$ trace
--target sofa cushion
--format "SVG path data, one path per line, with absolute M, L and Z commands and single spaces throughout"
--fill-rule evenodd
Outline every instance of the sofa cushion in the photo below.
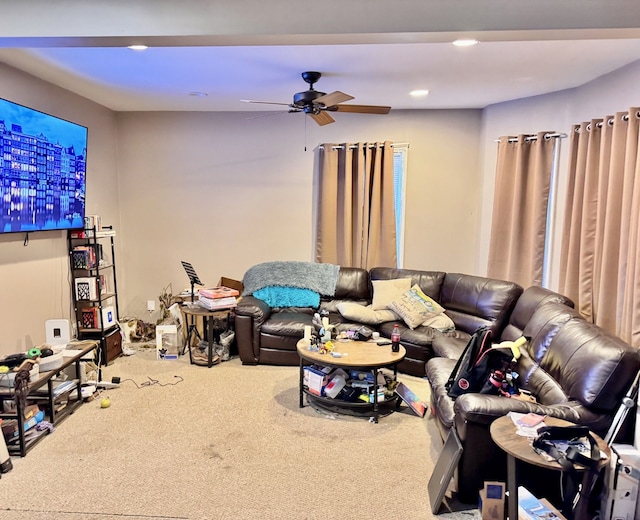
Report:
M 363 306 L 367 306 L 369 302 L 366 300 L 360 300 L 338 299 L 332 300 L 321 300 L 319 308 L 320 311 L 325 311 L 331 313 L 340 313 L 338 306 L 342 303 L 357 304 Z
M 377 325 L 381 323 L 397 320 L 398 316 L 392 311 L 387 309 L 374 311 L 371 305 L 365 306 L 352 302 L 345 302 L 343 301 L 336 306 L 341 315 L 346 319 L 369 325 Z
M 516 283 L 456 273 L 447 273 L 443 283 L 441 297 L 436 299 L 445 309 L 456 325 L 456 329 L 460 329 L 470 334 L 481 327 L 490 327 L 494 332 L 494 337 L 499 337 L 506 324 L 516 302 L 523 291 L 522 287 Z
M 570 320 L 575 319 L 583 319 L 577 312 L 571 308 L 564 305 L 550 303 L 539 308 L 535 311 L 524 328 L 523 335 L 530 339 L 525 347 L 529 355 L 535 362 L 539 364 L 545 355 L 553 339 L 561 327 Z
M 286 311 L 272 313 L 268 320 L 263 323 L 261 329 L 261 333 L 277 336 L 286 336 L 302 338 L 304 333 L 304 326 L 308 325 L 312 325 L 312 315 L 302 312 L 292 312 L 287 309 Z
M 351 267 L 340 267 L 337 281 L 335 289 L 335 293 L 331 299 L 344 300 L 358 300 L 371 301 L 371 293 L 369 281 L 369 274 L 366 269 Z
M 460 357 L 471 336 L 470 334 L 456 329 L 457 335 L 448 334 L 444 334 L 434 338 L 432 346 L 435 356 L 456 360 Z
M 389 303 L 389 308 L 401 317 L 410 328 L 414 329 L 426 321 L 444 312 L 444 308 L 439 305 L 436 301 L 426 295 L 417 284 Z
M 619 406 L 629 383 L 634 377 L 640 366 L 640 359 L 637 351 L 620 339 L 608 333 L 598 326 L 583 319 L 574 318 L 568 321 L 551 340 L 549 347 L 539 365 L 562 387 L 568 396 L 591 408 L 606 412 L 612 412 Z
M 539 286 L 531 286 L 526 289 L 519 298 L 509 318 L 508 323 L 504 329 L 501 336 L 501 340 L 514 340 L 523 335 L 524 328 L 538 308 L 548 303 L 559 303 L 572 308 L 574 307 L 573 301 L 566 297 L 560 294 Z
M 380 280 L 372 281 L 373 293 L 372 306 L 373 310 L 380 310 L 389 308 L 390 304 L 411 287 L 411 278 L 397 278 L 399 279 Z
M 443 358 L 431 358 L 426 365 L 426 376 L 429 381 L 431 389 L 431 397 L 432 409 L 443 426 L 448 430 L 453 425 L 454 417 L 454 400 L 447 394 L 446 384 L 456 364 L 455 360 Z
M 426 271 L 406 269 L 401 269 L 385 267 L 375 267 L 370 270 L 370 275 L 371 281 L 392 279 L 403 278 L 410 278 L 411 282 L 410 286 L 417 284 L 425 294 L 440 302 L 440 295 L 442 286 L 446 273 L 438 271 Z

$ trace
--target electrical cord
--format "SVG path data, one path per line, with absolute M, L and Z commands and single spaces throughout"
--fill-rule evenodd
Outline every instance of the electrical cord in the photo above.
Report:
M 182 376 L 174 375 L 174 378 L 178 378 L 178 381 L 173 382 L 161 383 L 157 379 L 153 379 L 147 375 L 148 380 L 138 384 L 135 380 L 130 378 L 126 379 L 120 381 L 121 384 L 127 381 L 131 382 L 139 389 L 152 386 L 158 386 L 162 387 L 167 386 L 174 386 L 184 381 L 184 379 Z

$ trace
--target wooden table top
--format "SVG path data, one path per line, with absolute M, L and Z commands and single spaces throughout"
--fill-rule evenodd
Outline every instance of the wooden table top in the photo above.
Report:
M 529 439 L 516 433 L 517 428 L 509 416 L 503 416 L 492 423 L 490 427 L 490 431 L 492 439 L 502 450 L 518 459 L 537 466 L 561 471 L 562 467 L 555 461 L 549 461 L 539 454 L 534 450 Z M 544 424 L 548 426 L 575 426 L 575 424 L 561 419 L 550 417 L 544 419 Z M 606 454 L 607 458 L 611 457 L 610 449 L 602 438 L 592 432 L 590 433 L 596 441 L 600 450 Z M 602 459 L 601 466 L 606 464 L 607 459 Z M 582 467 L 576 465 L 576 469 L 581 469 Z
M 335 357 L 328 353 L 322 354 L 316 351 L 309 351 L 309 340 L 301 339 L 297 344 L 297 349 L 298 353 L 303 359 L 325 365 L 348 367 L 374 368 L 387 366 L 395 364 L 403 360 L 406 354 L 405 348 L 401 345 L 399 352 L 392 352 L 391 345 L 379 345 L 372 341 L 365 342 L 361 341 L 332 341 L 334 346 L 334 352 L 342 353 L 342 357 Z

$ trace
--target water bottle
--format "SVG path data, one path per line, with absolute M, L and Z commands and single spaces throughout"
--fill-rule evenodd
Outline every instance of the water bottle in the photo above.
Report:
M 400 342 L 400 332 L 397 324 L 394 324 L 394 326 L 391 335 L 392 348 L 392 352 L 399 352 Z

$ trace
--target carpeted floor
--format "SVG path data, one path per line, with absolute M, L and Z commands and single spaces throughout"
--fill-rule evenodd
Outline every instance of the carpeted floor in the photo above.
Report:
M 441 443 L 430 440 L 437 435 L 434 424 L 411 413 L 406 407 L 375 424 L 363 419 L 319 412 L 312 407 L 298 408 L 298 367 L 242 366 L 238 358 L 210 368 L 189 365 L 187 356 L 175 361 L 156 361 L 154 349 L 140 349 L 134 356 L 122 357 L 104 370 L 104 380 L 118 375 L 122 380 L 120 388 L 103 392 L 111 401 L 110 408 L 101 408 L 99 398 L 80 407 L 24 458 L 13 458 L 14 469 L 0 479 L 0 520 L 46 519 L 81 520 L 145 519 L 228 520 L 395 518 L 406 520 L 479 518 L 478 511 L 448 500 L 439 516 L 432 516 L 426 488 Z M 422 400 L 429 401 L 429 386 L 425 379 L 399 376 Z

